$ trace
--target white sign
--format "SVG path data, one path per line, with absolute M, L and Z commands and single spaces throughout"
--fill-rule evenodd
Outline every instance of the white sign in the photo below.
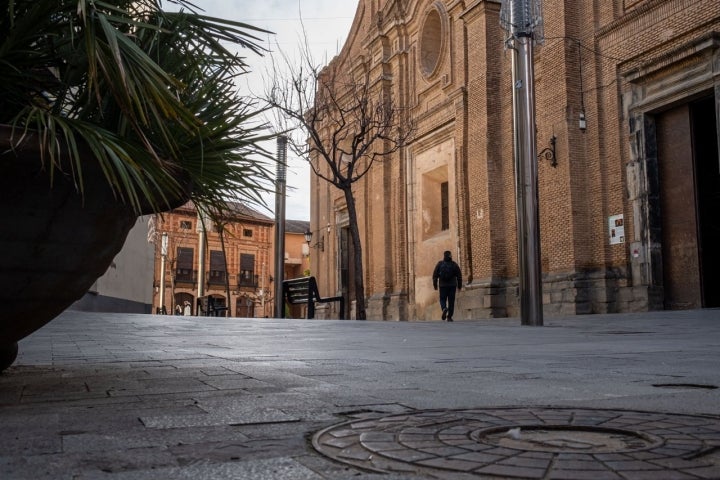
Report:
M 624 223 L 624 217 L 622 213 L 618 215 L 613 215 L 608 217 L 609 236 L 609 240 L 610 244 L 621 244 L 625 242 Z

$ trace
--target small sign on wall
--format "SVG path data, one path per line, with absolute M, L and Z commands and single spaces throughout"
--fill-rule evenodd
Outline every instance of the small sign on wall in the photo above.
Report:
M 624 223 L 624 217 L 622 213 L 618 215 L 613 215 L 608 217 L 609 237 L 610 244 L 621 244 L 625 242 Z

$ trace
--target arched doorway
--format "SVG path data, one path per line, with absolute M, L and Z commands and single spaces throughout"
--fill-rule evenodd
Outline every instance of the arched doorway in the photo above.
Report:
M 236 306 L 235 308 L 236 316 L 246 318 L 253 318 L 255 310 L 255 303 L 253 299 L 247 295 L 237 297 L 236 302 Z
M 194 307 L 194 298 L 192 294 L 184 292 L 179 292 L 175 294 L 175 306 L 180 306 L 182 310 L 182 315 L 191 315 L 195 314 Z M 181 314 L 179 312 L 175 311 L 177 314 Z

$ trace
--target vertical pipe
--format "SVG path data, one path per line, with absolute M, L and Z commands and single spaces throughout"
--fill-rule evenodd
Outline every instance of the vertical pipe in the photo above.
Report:
M 198 260 L 197 293 L 197 299 L 204 296 L 205 273 L 204 269 L 205 263 L 205 250 L 206 240 L 205 219 L 201 217 L 200 212 L 198 212 L 198 224 L 196 230 L 198 233 Z
M 265 274 L 266 264 L 263 260 L 261 272 L 261 278 L 260 283 L 261 287 L 260 291 L 261 307 L 262 316 L 264 317 L 266 316 L 265 303 L 265 299 L 267 295 L 267 290 L 265 287 L 266 283 L 265 282 Z
M 166 267 L 166 263 L 168 243 L 168 235 L 165 231 L 161 237 L 161 256 L 160 275 L 159 308 L 159 313 L 162 314 L 166 313 L 165 306 L 165 285 Z
M 512 67 L 514 127 L 516 200 L 516 210 L 518 229 L 518 243 L 521 320 L 522 325 L 538 326 L 543 325 L 540 245 L 538 195 L 538 177 L 535 138 L 535 108 L 533 58 L 533 40 L 531 35 L 519 35 L 514 38 L 512 52 L 513 63 Z
M 275 307 L 274 318 L 284 318 L 284 302 L 282 288 L 282 283 L 284 279 L 285 225 L 286 176 L 287 163 L 286 158 L 287 137 L 283 135 L 277 136 L 277 154 L 276 187 L 275 220 L 276 225 L 275 234 L 275 274 L 274 289 Z

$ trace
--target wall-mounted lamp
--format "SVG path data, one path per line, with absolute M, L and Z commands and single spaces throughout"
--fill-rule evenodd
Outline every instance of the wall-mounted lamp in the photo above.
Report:
M 309 229 L 305 231 L 304 236 L 306 242 L 310 248 L 315 248 L 319 249 L 324 252 L 324 237 L 322 238 L 317 242 L 313 245 L 310 245 L 312 238 L 313 234 Z M 328 227 L 329 229 L 329 225 L 328 223 Z
M 580 130 L 584 132 L 587 128 L 587 124 L 585 114 L 582 110 L 579 115 L 579 121 L 578 125 Z
M 556 138 L 554 134 L 549 140 L 550 146 L 545 148 L 538 153 L 538 160 L 543 159 L 540 157 L 543 157 L 551 162 L 550 164 L 553 168 L 557 166 L 556 150 Z

